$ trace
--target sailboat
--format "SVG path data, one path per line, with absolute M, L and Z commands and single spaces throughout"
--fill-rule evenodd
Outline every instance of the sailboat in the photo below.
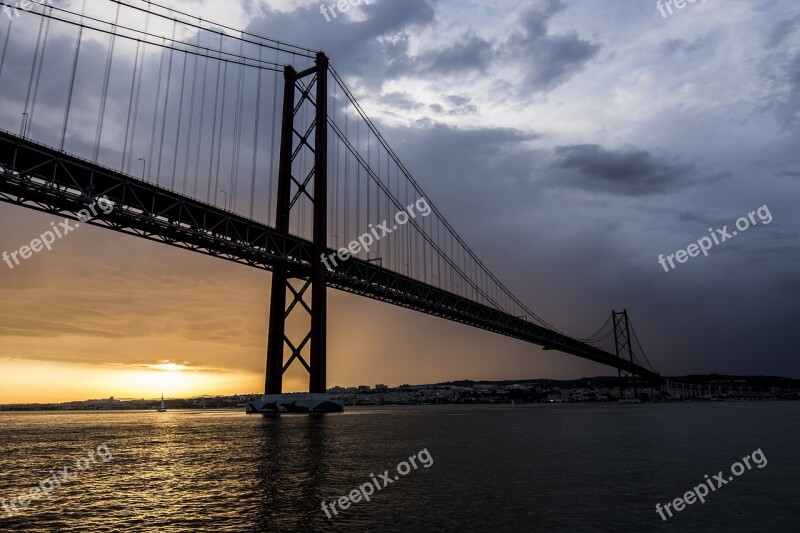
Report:
M 158 408 L 157 407 L 157 412 L 165 412 L 167 411 L 164 400 L 163 393 L 162 396 L 160 404 Z

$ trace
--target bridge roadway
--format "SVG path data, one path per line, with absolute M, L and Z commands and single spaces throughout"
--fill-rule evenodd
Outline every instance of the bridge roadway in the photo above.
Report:
M 90 224 L 270 271 L 276 265 L 285 264 L 294 275 L 301 276 L 310 271 L 312 261 L 321 259 L 312 256 L 312 242 L 295 236 L 280 234 L 272 227 L 61 151 L 0 129 L 0 200 L 40 211 L 74 219 L 98 197 L 105 196 L 115 205 L 113 211 L 107 215 L 101 212 Z M 661 383 L 662 379 L 657 373 L 600 349 L 539 325 L 359 259 L 351 258 L 329 271 L 328 283 L 330 287 L 518 339 L 633 373 L 654 383 Z

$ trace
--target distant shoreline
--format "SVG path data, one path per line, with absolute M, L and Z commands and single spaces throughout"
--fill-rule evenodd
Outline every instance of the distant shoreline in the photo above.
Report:
M 781 401 L 800 400 L 800 380 L 773 376 L 736 376 L 712 374 L 668 377 L 674 386 L 679 385 L 694 392 L 695 397 L 689 399 L 670 396 L 649 387 L 646 383 L 629 380 L 621 383 L 618 377 L 608 376 L 570 380 L 535 379 L 496 381 L 476 381 L 466 380 L 424 385 L 402 385 L 390 388 L 385 385 L 350 387 L 334 387 L 328 390 L 332 397 L 344 401 L 346 406 L 379 406 L 521 404 L 550 403 L 614 403 L 620 399 L 620 384 L 623 388 L 624 399 L 637 393 L 645 402 L 684 401 Z M 23 412 L 154 411 L 161 399 L 132 399 L 120 400 L 112 398 L 52 403 L 28 403 L 0 405 L 0 412 Z M 244 409 L 246 402 L 261 398 L 261 393 L 206 397 L 166 399 L 167 410 L 199 411 Z
M 515 407 L 532 406 L 551 407 L 582 406 L 593 405 L 597 406 L 624 405 L 617 402 L 585 401 L 581 402 L 574 401 L 572 402 L 529 402 L 513 403 L 509 402 L 495 403 L 486 402 L 480 403 L 451 403 L 385 404 L 346 404 L 347 409 L 411 408 L 416 407 Z M 45 413 L 62 414 L 115 413 L 149 413 L 158 414 L 155 409 L 129 409 L 125 408 L 109 409 L 18 409 L 10 409 L 0 405 L 0 417 L 4 414 Z M 694 404 L 701 404 L 716 403 L 720 404 L 766 402 L 782 402 L 800 401 L 800 397 L 793 399 L 757 399 L 747 400 L 743 399 L 708 401 L 698 400 L 692 400 L 661 402 L 645 402 L 640 405 Z M 246 414 L 244 405 L 240 407 L 208 408 L 174 408 L 167 411 L 184 413 L 193 412 L 229 412 Z

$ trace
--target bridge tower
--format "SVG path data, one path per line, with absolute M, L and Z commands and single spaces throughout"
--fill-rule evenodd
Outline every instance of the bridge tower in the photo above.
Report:
M 616 354 L 618 358 L 627 359 L 630 363 L 634 364 L 633 354 L 627 310 L 625 309 L 621 312 L 612 311 L 612 320 L 614 329 L 614 333 Z M 620 400 L 622 398 L 625 381 L 629 378 L 633 378 L 634 394 L 635 398 L 638 398 L 638 392 L 635 374 L 618 368 L 618 372 L 620 393 Z
M 298 270 L 280 264 L 274 268 L 272 278 L 265 390 L 266 395 L 280 395 L 283 391 L 283 376 L 293 363 L 299 362 L 309 372 L 309 394 L 322 394 L 326 393 L 326 279 L 327 271 L 320 258 L 327 251 L 327 134 L 328 58 L 321 52 L 316 55 L 316 65 L 298 73 L 290 64 L 284 68 L 284 88 L 278 178 L 276 228 L 279 233 L 289 236 L 291 214 L 300 215 L 298 204 L 303 197 L 313 204 L 313 254 L 306 269 Z M 299 313 L 310 325 L 307 334 L 293 343 L 286 331 L 287 319 Z M 313 169 L 307 174 L 297 176 L 295 161 L 305 149 L 313 155 Z M 310 125 L 301 124 L 303 106 L 312 106 L 315 111 Z M 310 355 L 307 361 L 302 353 L 306 346 Z M 311 295 L 310 305 L 305 296 L 309 290 Z M 300 95 L 296 102 L 296 91 Z

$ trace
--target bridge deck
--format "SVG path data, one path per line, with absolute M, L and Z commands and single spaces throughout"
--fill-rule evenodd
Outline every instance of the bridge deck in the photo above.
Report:
M 281 234 L 269 226 L 58 150 L 0 130 L 0 200 L 37 210 L 75 219 L 79 210 L 87 208 L 97 197 L 106 196 L 114 205 L 113 211 L 91 220 L 91 224 L 266 270 L 283 263 L 296 274 L 301 275 L 309 271 L 314 260 L 311 242 L 295 236 Z M 621 359 L 610 353 L 546 328 L 362 260 L 351 258 L 329 271 L 328 284 L 333 288 L 411 309 L 525 341 L 627 371 L 659 383 L 662 377 L 648 369 Z

